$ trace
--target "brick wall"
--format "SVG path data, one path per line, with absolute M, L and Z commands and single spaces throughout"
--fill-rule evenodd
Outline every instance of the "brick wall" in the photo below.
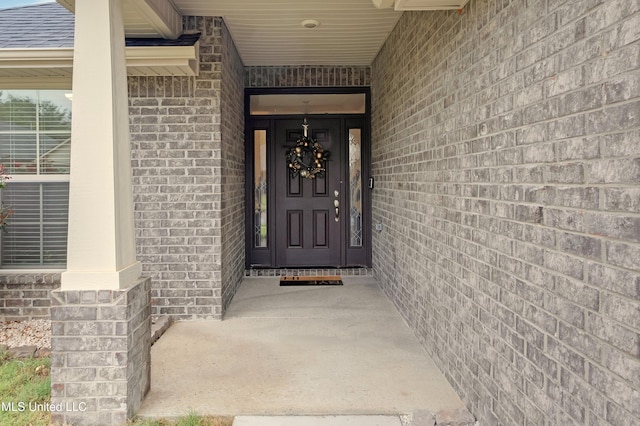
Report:
M 405 13 L 372 66 L 373 174 L 375 178 L 373 221 L 383 223 L 383 231 L 374 233 L 374 268 L 382 285 L 472 412 L 485 424 L 531 425 L 586 424 L 638 425 L 640 414 L 640 94 L 640 11 L 636 0 L 594 0 L 572 1 L 540 0 L 471 0 L 462 13 L 451 11 Z
M 244 68 L 230 34 L 222 21 L 222 50 L 221 119 L 222 153 L 221 157 L 222 171 L 221 217 L 222 239 L 222 305 L 223 313 L 229 305 L 244 276 L 245 236 L 245 203 L 244 103 Z
M 55 405 L 61 404 L 66 409 L 52 413 L 51 420 L 53 424 L 94 425 L 121 425 L 131 419 L 140 406 L 150 386 L 151 348 L 151 331 L 150 278 L 142 278 L 125 290 L 82 290 L 52 291 L 51 328 L 51 403 Z
M 18 321 L 36 319 L 50 319 L 50 299 L 51 291 L 60 287 L 60 273 L 30 273 L 3 273 L 0 277 L 0 321 Z
M 245 86 L 253 88 L 285 87 L 369 87 L 371 79 L 371 68 L 366 66 L 322 66 L 304 65 L 302 66 L 253 66 L 245 68 Z
M 222 236 L 223 220 L 242 208 L 232 196 L 230 205 L 224 205 L 223 190 L 237 185 L 237 167 L 228 172 L 222 169 L 223 158 L 227 158 L 226 147 L 236 146 L 231 156 L 243 150 L 242 135 L 233 134 L 242 124 L 242 115 L 237 113 L 238 104 L 229 105 L 223 123 L 229 131 L 229 136 L 222 131 L 221 92 L 222 82 L 233 82 L 240 78 L 227 73 L 238 72 L 234 65 L 223 65 L 221 50 L 227 51 L 226 56 L 232 61 L 235 53 L 226 47 L 231 42 L 224 40 L 228 35 L 220 18 L 186 17 L 184 23 L 186 32 L 200 32 L 200 75 L 196 77 L 129 77 L 129 87 L 137 251 L 145 274 L 152 277 L 153 315 L 171 315 L 174 319 L 221 318 L 223 314 L 222 292 L 226 285 L 233 290 L 242 274 L 243 268 L 235 272 L 236 264 L 230 265 L 227 275 L 231 281 L 223 284 L 222 259 L 223 255 Z M 228 236 L 226 251 L 242 250 L 244 236 L 238 239 L 236 229 L 233 236 Z

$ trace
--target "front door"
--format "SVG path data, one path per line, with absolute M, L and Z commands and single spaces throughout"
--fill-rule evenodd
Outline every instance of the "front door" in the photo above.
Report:
M 276 210 L 275 231 L 275 267 L 337 267 L 342 265 L 342 249 L 344 245 L 343 218 L 344 195 L 343 174 L 344 170 L 343 152 L 344 144 L 340 144 L 341 121 L 337 119 L 314 119 L 309 122 L 308 135 L 312 141 L 317 142 L 327 157 L 323 162 L 324 171 L 309 179 L 310 175 L 290 167 L 285 153 L 293 148 L 302 137 L 304 132 L 301 121 L 297 120 L 279 120 L 275 122 L 275 139 L 282 147 L 280 153 L 275 155 L 275 206 Z
M 371 195 L 374 181 L 369 176 L 370 158 L 368 114 L 352 112 L 351 106 L 348 113 L 318 113 L 266 114 L 261 110 L 254 114 L 247 114 L 246 141 L 246 268 L 309 268 L 332 267 L 371 267 Z M 323 171 L 313 178 L 305 177 L 301 170 L 293 174 L 290 165 L 291 158 L 286 155 L 303 139 L 305 118 L 308 122 L 307 135 L 327 157 L 322 163 Z

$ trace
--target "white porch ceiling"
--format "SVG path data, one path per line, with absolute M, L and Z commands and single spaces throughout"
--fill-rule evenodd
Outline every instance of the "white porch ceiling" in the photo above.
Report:
M 275 65 L 370 65 L 403 12 L 389 8 L 377 8 L 371 0 L 124 0 L 125 27 L 128 37 L 171 37 L 171 28 L 176 16 L 222 16 L 228 28 L 245 66 Z M 304 28 L 301 23 L 305 20 L 317 20 L 320 24 L 316 29 Z M 73 12 L 75 5 L 75 0 L 56 0 Z
M 214 16 L 223 18 L 230 32 L 245 66 L 310 65 L 370 65 L 405 10 L 417 10 L 422 11 L 463 8 L 469 0 L 124 0 L 125 29 L 128 37 L 152 37 L 175 38 L 180 35 L 182 16 Z M 75 5 L 75 0 L 56 0 L 73 12 Z M 317 27 L 309 28 L 304 25 L 305 21 L 316 21 Z
M 247 66 L 272 65 L 370 65 L 402 14 L 392 9 L 377 9 L 370 0 L 173 0 L 183 15 L 200 16 L 222 16 L 231 33 L 243 62 Z M 301 25 L 304 20 L 318 20 L 318 28 L 306 28 Z

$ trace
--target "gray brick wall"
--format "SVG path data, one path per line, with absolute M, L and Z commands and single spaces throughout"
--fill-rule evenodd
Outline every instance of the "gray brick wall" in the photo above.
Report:
M 60 273 L 30 273 L 3 273 L 0 277 L 0 321 L 19 321 L 35 319 L 50 319 L 50 301 L 51 291 L 60 287 Z
M 244 78 L 246 87 L 258 88 L 273 87 L 345 87 L 349 86 L 358 87 L 368 87 L 371 82 L 371 68 L 366 66 L 318 66 L 306 65 L 304 66 L 257 66 L 245 67 Z
M 126 423 L 139 408 L 150 384 L 151 309 L 150 302 L 150 279 L 144 278 L 123 290 L 77 290 L 52 292 L 51 403 L 63 409 L 52 413 L 52 424 L 94 425 Z
M 221 216 L 222 240 L 222 306 L 223 314 L 230 303 L 244 276 L 245 236 L 245 189 L 244 92 L 244 67 L 228 30 L 222 21 L 222 82 L 220 92 L 221 97 L 222 173 Z
M 130 101 L 134 201 L 137 255 L 143 266 L 143 273 L 152 278 L 153 315 L 170 315 L 177 319 L 189 319 L 201 316 L 214 318 L 221 316 L 220 267 L 220 215 L 219 130 L 214 130 L 213 120 L 219 120 L 219 106 L 216 99 L 201 99 L 193 97 L 158 98 L 154 97 L 133 97 Z
M 137 251 L 145 274 L 152 277 L 153 315 L 170 315 L 176 319 L 213 318 L 220 319 L 223 314 L 223 293 L 226 288 L 227 303 L 233 295 L 245 268 L 237 262 L 222 266 L 222 259 L 243 251 L 243 222 L 230 224 L 243 210 L 243 202 L 234 193 L 242 185 L 237 162 L 243 160 L 243 110 L 237 99 L 242 99 L 242 86 L 237 83 L 243 73 L 237 70 L 237 53 L 230 46 L 229 36 L 221 18 L 184 17 L 185 32 L 201 32 L 200 49 L 200 75 L 196 77 L 137 77 L 129 79 L 130 109 Z M 224 92 L 230 104 L 223 113 L 221 105 Z M 228 83 L 240 92 L 228 95 L 230 89 L 222 89 Z M 231 169 L 222 169 L 224 161 Z M 223 229 L 230 232 L 223 237 Z
M 471 0 L 463 11 L 406 12 L 372 66 L 372 108 L 373 174 L 375 178 L 373 221 L 383 223 L 383 231 L 374 233 L 374 269 L 387 293 L 481 424 L 536 425 L 639 425 L 640 411 L 640 145 L 640 14 L 638 1 Z

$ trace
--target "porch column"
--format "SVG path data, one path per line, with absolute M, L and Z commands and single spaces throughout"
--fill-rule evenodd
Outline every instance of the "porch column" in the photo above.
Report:
M 75 0 L 75 34 L 73 84 L 71 161 L 67 271 L 62 274 L 61 289 L 52 293 L 52 367 L 51 371 L 52 403 L 62 409 L 52 412 L 52 422 L 86 425 L 122 424 L 137 410 L 149 386 L 150 360 L 150 281 L 141 277 L 141 264 L 136 261 L 131 178 L 131 168 L 124 32 L 122 13 L 122 0 Z
M 73 78 L 71 169 L 67 271 L 62 276 L 62 289 L 125 289 L 141 276 L 141 267 L 135 256 L 133 208 L 131 178 L 131 166 L 124 33 L 120 0 L 76 0 L 76 15 Z

